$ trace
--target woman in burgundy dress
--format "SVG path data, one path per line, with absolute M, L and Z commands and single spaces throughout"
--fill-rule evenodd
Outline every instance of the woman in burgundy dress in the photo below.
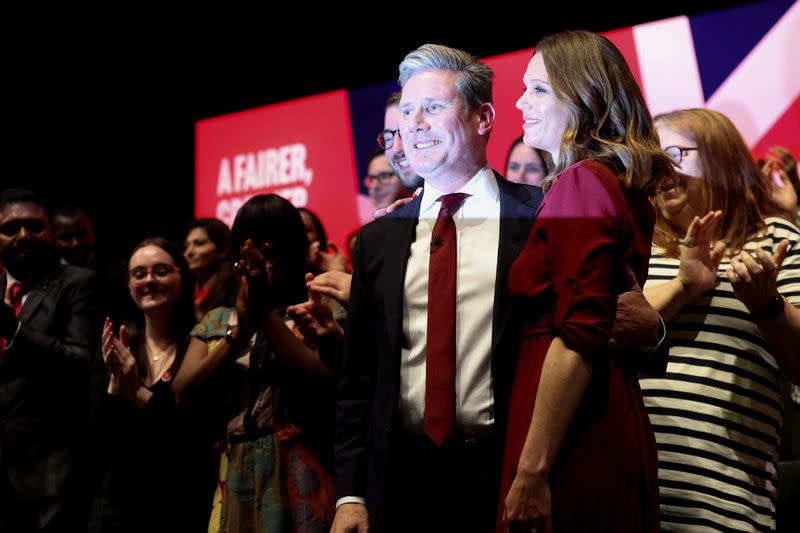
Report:
M 620 51 L 606 38 L 585 31 L 569 31 L 542 39 L 524 74 L 525 91 L 516 104 L 524 116 L 524 144 L 550 152 L 555 167 L 545 181 L 546 194 L 526 246 L 511 269 L 510 292 L 523 300 L 526 313 L 523 342 L 512 392 L 497 525 L 499 531 L 525 526 L 525 531 L 610 531 L 616 532 L 659 531 L 657 457 L 653 435 L 638 386 L 634 362 L 608 347 L 618 293 L 623 292 L 628 266 L 642 286 L 646 277 L 655 215 L 649 200 L 659 179 L 671 179 L 673 170 L 667 155 L 662 151 L 640 91 Z

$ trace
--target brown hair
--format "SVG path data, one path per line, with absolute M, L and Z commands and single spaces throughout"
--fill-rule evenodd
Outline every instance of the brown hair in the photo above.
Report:
M 388 109 L 395 106 L 398 106 L 401 99 L 402 93 L 401 91 L 396 91 L 389 96 L 384 109 Z
M 758 167 L 736 127 L 725 115 L 712 110 L 696 108 L 676 111 L 656 116 L 655 122 L 664 124 L 677 132 L 694 140 L 697 150 L 698 166 L 701 173 L 703 195 L 700 215 L 712 210 L 722 210 L 723 215 L 715 237 L 724 241 L 730 253 L 739 253 L 753 235 L 764 229 L 763 217 L 776 211 L 770 201 L 770 188 L 765 176 Z M 654 243 L 663 248 L 673 257 L 679 257 L 677 240 L 683 237 L 679 230 L 669 223 L 657 207 L 657 216 Z
M 567 126 L 560 144 L 559 160 L 545 181 L 545 186 L 549 185 L 569 166 L 583 159 L 596 159 L 612 168 L 618 173 L 623 186 L 653 194 L 657 183 L 664 179 L 672 179 L 674 170 L 671 160 L 660 148 L 650 115 L 640 90 L 623 56 L 613 43 L 606 38 L 588 31 L 567 31 L 542 38 L 535 51 L 542 55 L 555 96 L 565 106 L 568 116 Z

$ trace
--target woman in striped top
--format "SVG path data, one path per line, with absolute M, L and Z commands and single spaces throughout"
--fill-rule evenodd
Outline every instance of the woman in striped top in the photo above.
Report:
M 678 164 L 678 182 L 662 186 L 657 198 L 657 224 L 645 295 L 666 321 L 672 345 L 665 377 L 641 379 L 643 394 L 659 448 L 659 480 L 663 531 L 771 531 L 775 529 L 776 469 L 782 414 L 781 391 L 784 376 L 795 381 L 800 377 L 800 309 L 800 229 L 775 215 L 767 179 L 758 169 L 738 131 L 723 114 L 703 109 L 690 109 L 656 117 L 656 125 L 662 146 Z

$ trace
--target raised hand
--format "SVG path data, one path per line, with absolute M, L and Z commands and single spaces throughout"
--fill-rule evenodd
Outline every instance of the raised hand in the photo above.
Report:
M 246 332 L 250 332 L 262 324 L 273 304 L 271 296 L 271 286 L 267 263 L 264 253 L 271 249 L 272 244 L 268 242 L 264 243 L 260 249 L 256 247 L 251 239 L 247 239 L 244 245 L 240 247 L 240 260 L 235 267 L 240 277 L 240 285 L 236 303 L 237 313 L 240 327 Z
M 695 296 L 714 288 L 717 283 L 717 273 L 720 262 L 727 246 L 721 241 L 712 244 L 714 231 L 722 217 L 722 211 L 711 211 L 702 218 L 695 216 L 688 228 L 685 237 L 679 242 L 680 248 L 680 264 L 678 272 L 678 278 L 685 287 Z
M 343 336 L 343 331 L 334 318 L 330 306 L 322 299 L 322 295 L 317 291 L 309 289 L 309 300 L 300 304 L 287 307 L 287 312 L 292 318 L 300 329 L 304 337 L 311 340 L 328 335 L 332 335 Z M 309 273 L 305 275 L 307 284 L 311 282 L 315 277 Z
M 755 249 L 754 255 L 747 251 L 742 251 L 731 259 L 731 264 L 726 270 L 726 274 L 738 299 L 752 312 L 760 310 L 778 295 L 777 284 L 777 273 L 788 252 L 789 241 L 785 239 L 780 242 L 771 256 L 760 247 Z
M 109 360 L 113 361 L 111 369 L 117 380 L 120 393 L 130 398 L 135 397 L 137 391 L 142 385 L 139 376 L 138 366 L 135 358 L 130 350 L 126 326 L 122 325 L 119 330 L 119 338 L 112 336 L 110 338 L 111 349 L 109 355 Z
M 351 275 L 344 272 L 330 271 L 318 275 L 310 281 L 306 281 L 309 291 L 316 291 L 335 299 L 344 307 L 348 307 L 350 293 Z
M 106 317 L 103 328 L 101 340 L 101 349 L 103 360 L 109 372 L 109 384 L 106 392 L 111 395 L 116 395 L 120 394 L 119 384 L 117 376 L 121 373 L 118 363 L 117 358 L 112 356 L 113 348 L 113 324 L 110 318 Z

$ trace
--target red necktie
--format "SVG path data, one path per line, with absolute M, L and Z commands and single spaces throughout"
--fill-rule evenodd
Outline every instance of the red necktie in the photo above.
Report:
M 22 284 L 17 282 L 11 284 L 10 289 L 10 296 L 12 305 L 16 316 L 18 316 L 22 305 L 22 300 L 24 293 L 24 288 Z
M 24 293 L 24 288 L 21 283 L 17 282 L 9 284 L 8 293 L 10 297 L 10 303 L 14 310 L 16 316 L 18 316 L 22 305 L 22 297 Z M 0 337 L 0 356 L 4 355 L 5 350 L 8 340 Z
M 456 351 L 456 285 L 457 243 L 456 230 L 452 216 L 468 195 L 460 192 L 440 196 L 441 206 L 432 234 L 429 264 L 428 287 L 428 306 L 426 356 L 426 386 L 424 416 L 424 432 L 440 447 L 455 429 L 455 373 Z

